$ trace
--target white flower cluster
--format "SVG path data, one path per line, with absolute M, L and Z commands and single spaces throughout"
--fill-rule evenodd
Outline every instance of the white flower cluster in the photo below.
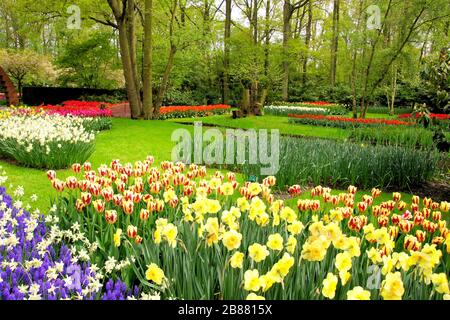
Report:
M 266 106 L 265 105 L 264 110 L 265 112 L 277 114 L 275 113 L 280 113 L 303 114 L 301 113 L 308 114 L 322 114 L 324 115 L 329 114 L 330 110 L 326 108 L 316 107 L 310 107 L 288 106 Z
M 34 148 L 39 146 L 46 149 L 48 155 L 51 151 L 50 144 L 56 148 L 62 148 L 63 144 L 92 143 L 95 138 L 95 134 L 86 130 L 82 124 L 89 119 L 76 117 L 66 117 L 58 115 L 36 115 L 27 117 L 19 116 L 12 116 L 0 122 L 0 146 L 2 141 L 13 140 L 20 146 L 24 147 L 29 154 Z

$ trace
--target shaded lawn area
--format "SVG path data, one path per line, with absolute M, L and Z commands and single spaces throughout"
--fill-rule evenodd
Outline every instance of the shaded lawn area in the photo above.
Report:
M 113 128 L 109 131 L 101 132 L 96 139 L 96 150 L 89 160 L 95 170 L 102 163 L 109 164 L 114 159 L 120 159 L 122 163 L 144 160 L 149 155 L 153 155 L 157 164 L 165 160 L 170 160 L 172 149 L 175 143 L 171 141 L 172 132 L 176 129 L 183 128 L 193 132 L 193 126 L 178 124 L 172 121 L 135 121 L 127 119 L 113 119 Z M 0 159 L 0 164 L 6 172 L 9 178 L 6 185 L 21 186 L 25 188 L 25 194 L 24 203 L 33 194 L 39 195 L 38 201 L 32 206 L 38 208 L 43 212 L 47 211 L 50 206 L 50 199 L 54 198 L 56 194 L 46 176 L 46 170 L 40 170 L 20 167 Z M 312 135 L 317 131 L 317 135 L 332 137 L 330 133 L 334 131 L 343 136 L 346 131 L 341 129 L 325 128 L 318 130 L 314 127 L 304 128 L 310 126 L 291 126 L 291 130 L 306 132 Z M 256 124 L 260 128 L 271 128 L 277 123 L 266 117 L 243 119 L 248 121 L 245 128 L 252 128 L 252 124 Z M 58 178 L 63 179 L 73 174 L 70 169 L 56 171 Z M 379 201 L 391 199 L 391 194 L 383 193 Z M 411 196 L 404 193 L 403 197 L 405 201 L 409 201 Z M 370 193 L 370 190 L 365 192 L 358 192 L 357 200 L 365 193 Z M 295 207 L 296 199 L 291 199 L 287 202 Z M 217 117 L 209 117 L 202 120 L 210 121 Z M 307 198 L 310 193 L 306 193 L 301 198 Z M 219 117 L 220 121 L 225 121 L 225 117 Z M 238 178 L 242 182 L 243 178 L 239 174 Z M 343 192 L 337 189 L 335 193 Z M 215 172 L 212 168 L 209 172 Z

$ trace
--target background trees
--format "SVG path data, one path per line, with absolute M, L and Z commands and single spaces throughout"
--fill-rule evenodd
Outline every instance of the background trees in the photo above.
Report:
M 344 103 L 353 108 L 354 116 L 364 116 L 368 107 L 372 105 L 395 107 L 420 103 L 426 103 L 442 109 L 448 102 L 448 86 L 444 83 L 448 76 L 441 64 L 443 52 L 448 56 L 450 5 L 446 0 L 373 0 L 187 0 L 131 0 L 73 1 L 80 9 L 81 29 L 69 28 L 67 22 L 75 15 L 67 10 L 69 5 L 65 1 L 51 0 L 44 3 L 28 0 L 4 0 L 0 5 L 0 47 L 5 49 L 26 50 L 50 57 L 53 65 L 60 69 L 53 84 L 109 88 L 126 86 L 134 117 L 154 118 L 162 104 L 202 104 L 223 102 L 237 104 L 241 101 L 243 89 L 250 90 L 250 100 L 257 101 L 263 90 L 267 90 L 267 100 L 326 100 Z M 429 90 L 438 90 L 441 102 L 431 102 Z M 32 79 L 25 77 L 22 82 L 27 85 Z

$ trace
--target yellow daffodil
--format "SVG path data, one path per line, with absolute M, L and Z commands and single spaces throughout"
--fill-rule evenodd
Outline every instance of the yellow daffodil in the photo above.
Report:
M 364 290 L 362 287 L 358 286 L 348 291 L 347 294 L 347 300 L 370 300 L 370 291 Z
M 250 193 L 252 196 L 256 196 L 260 194 L 262 190 L 261 185 L 258 183 L 250 183 L 248 187 L 248 189 Z
M 276 251 L 280 251 L 283 250 L 283 237 L 278 233 L 274 234 L 273 234 L 268 237 L 267 246 L 269 248 Z
M 302 248 L 301 257 L 309 261 L 321 261 L 323 260 L 325 256 L 330 243 L 331 242 L 321 237 L 313 240 L 309 239 L 309 240 L 305 242 Z
M 384 300 L 401 300 L 405 290 L 404 289 L 403 283 L 402 281 L 400 272 L 394 272 L 396 273 L 391 273 L 387 274 L 385 279 L 382 283 L 381 294 Z
M 286 277 L 289 272 L 289 271 L 294 264 L 295 262 L 293 257 L 288 253 L 284 253 L 283 257 L 273 266 L 272 271 L 281 276 L 281 278 L 282 278 Z
M 262 296 L 257 295 L 254 293 L 250 293 L 246 298 L 246 300 L 264 300 L 266 299 Z
M 293 235 L 289 236 L 288 241 L 287 239 L 286 249 L 290 254 L 294 254 L 297 244 L 297 240 Z
M 297 215 L 295 211 L 289 207 L 286 206 L 282 208 L 280 212 L 280 218 L 290 224 L 294 222 L 297 218 Z
M 243 253 L 239 252 L 235 252 L 230 259 L 230 264 L 232 268 L 237 268 L 241 269 L 243 267 L 244 255 Z
M 264 244 L 264 246 L 257 243 L 256 243 L 248 247 L 248 249 L 250 258 L 253 260 L 258 263 L 259 262 L 264 261 L 269 254 L 269 251 L 268 251 L 266 246 Z
M 351 269 L 352 265 L 352 258 L 348 252 L 346 251 L 336 255 L 335 264 L 336 268 L 341 272 L 345 272 Z
M 328 273 L 326 278 L 323 281 L 323 285 L 322 292 L 323 296 L 329 299 L 333 299 L 335 297 L 335 293 L 338 281 L 338 278 L 333 274 L 332 273 Z
M 250 205 L 248 201 L 245 197 L 242 197 L 238 198 L 236 203 L 238 207 L 241 211 L 248 211 L 250 209 Z
M 256 292 L 259 291 L 261 286 L 259 278 L 259 274 L 258 270 L 254 269 L 252 270 L 247 270 L 244 275 L 244 290 L 248 291 L 252 291 Z
M 350 279 L 351 277 L 351 273 L 347 271 L 340 271 L 339 273 L 339 277 L 341 281 L 342 286 L 345 286 Z
M 381 254 L 376 248 L 372 247 L 367 251 L 367 255 L 370 260 L 371 260 L 373 264 L 377 264 L 383 262 Z
M 119 247 L 121 245 L 121 241 L 122 229 L 117 229 L 114 235 L 114 243 L 116 247 Z
M 230 230 L 230 231 L 224 233 L 222 239 L 222 241 L 226 248 L 230 251 L 237 249 L 240 247 L 242 238 L 242 234 L 234 230 Z
M 267 274 L 263 275 L 259 278 L 261 289 L 264 292 L 268 291 L 277 281 L 277 278 L 273 273 L 269 272 Z
M 288 232 L 292 235 L 297 235 L 301 233 L 303 231 L 304 227 L 303 223 L 300 221 L 294 221 L 293 223 L 289 224 L 287 228 Z
M 439 274 L 434 274 L 431 276 L 432 282 L 436 291 L 441 294 L 450 294 L 448 280 L 447 281 L 447 276 L 445 273 L 441 273 Z
M 177 227 L 171 223 L 169 224 L 167 224 L 163 229 L 163 236 L 167 241 L 171 247 L 175 248 L 176 246 L 176 240 L 178 233 Z
M 146 278 L 148 281 L 152 281 L 158 285 L 160 285 L 162 284 L 165 277 L 163 270 L 159 268 L 156 264 L 152 263 L 148 266 L 148 267 L 146 271 Z

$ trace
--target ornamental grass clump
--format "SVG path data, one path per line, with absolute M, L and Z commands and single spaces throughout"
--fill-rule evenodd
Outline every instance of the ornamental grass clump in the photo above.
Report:
M 349 139 L 354 142 L 377 145 L 397 146 L 415 149 L 432 150 L 437 148 L 433 140 L 433 132 L 422 128 L 416 127 L 413 128 L 405 127 L 385 126 L 381 126 L 376 128 L 358 128 L 353 131 Z
M 346 143 L 320 139 L 282 138 L 280 142 L 280 155 L 279 170 L 276 176 L 281 187 L 296 184 L 323 184 L 346 187 L 351 184 L 364 188 L 370 188 L 374 186 L 385 188 L 393 188 L 397 190 L 409 190 L 409 188 L 419 186 L 433 178 L 440 171 L 438 165 L 441 157 L 437 151 L 431 150 L 425 151 L 395 146 L 375 146 L 352 143 Z M 248 176 L 257 176 L 261 181 L 259 164 L 254 165 L 246 163 L 243 166 L 243 172 Z
M 85 161 L 93 153 L 94 149 L 95 136 L 94 132 L 87 130 L 84 125 L 89 120 L 85 118 L 67 117 L 56 115 L 36 115 L 32 116 L 12 116 L 0 122 L 0 154 L 19 163 L 24 166 L 36 168 L 53 168 L 57 169 L 64 168 L 75 162 Z

